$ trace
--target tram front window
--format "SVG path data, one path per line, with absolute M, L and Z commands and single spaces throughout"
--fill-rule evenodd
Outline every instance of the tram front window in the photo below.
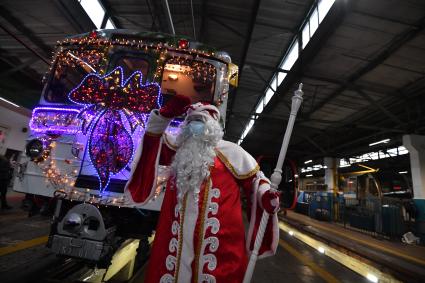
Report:
M 54 70 L 50 81 L 47 85 L 44 91 L 44 98 L 47 102 L 58 103 L 67 103 L 68 101 L 67 94 L 78 85 L 87 74 L 97 72 L 101 61 L 101 55 L 96 49 L 76 50 L 63 50 L 58 56 L 58 58 L 54 66 Z
M 167 61 L 164 68 L 161 85 L 161 90 L 165 100 L 169 99 L 172 95 L 181 94 L 190 97 L 192 103 L 201 102 L 213 102 L 216 74 L 216 68 L 211 64 L 204 62 L 179 58 L 172 58 Z
M 109 66 L 109 71 L 119 66 L 123 69 L 123 73 L 124 79 L 128 79 L 134 72 L 139 71 L 143 74 L 142 80 L 145 83 L 152 80 L 147 78 L 150 65 L 148 61 L 152 59 L 147 55 L 143 53 L 135 52 L 115 52 L 111 57 L 110 65 Z

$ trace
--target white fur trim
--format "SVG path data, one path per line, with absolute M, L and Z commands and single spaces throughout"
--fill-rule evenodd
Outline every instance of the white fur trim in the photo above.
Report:
M 219 209 L 219 205 L 218 202 L 213 202 L 220 197 L 221 193 L 219 188 L 211 188 L 211 182 L 208 182 L 210 186 L 207 201 L 205 215 L 199 217 L 204 217 L 204 225 L 201 237 L 202 237 L 202 243 L 200 253 L 200 260 L 198 268 L 198 272 L 199 276 L 198 281 L 201 282 L 215 282 L 215 276 L 203 272 L 203 271 L 206 264 L 209 271 L 214 271 L 217 266 L 217 259 L 214 253 L 218 250 L 219 246 L 219 239 L 215 236 L 211 236 L 205 239 L 205 234 L 207 229 L 211 226 L 211 233 L 215 234 L 219 231 L 220 227 L 220 223 L 218 219 L 214 217 L 209 217 L 211 213 L 212 216 L 216 215 Z
M 266 183 L 264 183 L 259 186 L 257 194 L 258 194 L 258 199 L 261 199 L 263 195 L 266 191 L 270 189 L 270 184 Z
M 273 226 L 272 232 L 273 232 L 271 249 L 265 252 L 261 255 L 257 258 L 259 259 L 262 259 L 267 257 L 269 256 L 273 256 L 276 252 L 277 247 L 279 239 L 279 235 L 278 220 L 277 213 L 273 213 L 275 214 L 269 216 L 269 219 L 272 218 Z
M 187 193 L 186 202 L 184 202 L 185 210 L 183 223 L 183 227 L 179 227 L 183 230 L 182 239 L 179 239 L 179 241 L 183 241 L 182 244 L 181 256 L 179 264 L 179 269 L 178 278 L 179 282 L 191 282 L 191 278 L 192 272 L 191 264 L 195 257 L 194 250 L 194 244 L 193 240 L 194 236 L 194 231 L 199 212 L 198 206 L 198 202 L 195 201 L 193 193 Z
M 253 236 L 253 232 L 255 225 L 255 220 L 257 208 L 260 198 L 264 193 L 267 189 L 267 185 L 269 186 L 269 181 L 260 170 L 257 174 L 253 184 L 253 190 L 251 202 L 252 203 L 251 208 L 250 224 L 248 230 L 246 245 L 247 254 L 251 254 L 250 249 L 250 245 L 253 240 L 254 242 Z M 273 228 L 273 232 L 271 249 L 263 253 L 262 255 L 258 256 L 259 259 L 267 257 L 275 254 L 277 247 L 279 239 L 279 235 L 278 220 L 276 212 L 275 214 L 269 216 L 269 222 L 272 218 L 273 224 L 272 222 Z M 267 184 L 262 184 L 260 187 L 259 184 L 261 180 L 268 182 Z
M 168 126 L 172 119 L 173 118 L 167 118 L 160 115 L 158 110 L 156 109 L 155 109 L 151 111 L 147 125 L 146 130 L 148 133 L 155 134 L 162 134 Z
M 175 150 L 177 150 L 177 144 L 176 139 L 178 138 L 174 135 L 168 134 L 169 133 L 165 133 L 163 134 L 164 144 L 167 145 L 170 149 Z
M 247 152 L 241 147 L 234 143 L 228 141 L 220 140 L 217 146 L 217 155 L 226 166 L 237 179 L 244 179 L 250 177 L 254 175 L 259 171 L 259 167 L 255 159 Z

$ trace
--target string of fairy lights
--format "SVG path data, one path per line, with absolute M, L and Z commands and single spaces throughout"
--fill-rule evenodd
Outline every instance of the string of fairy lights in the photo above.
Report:
M 107 66 L 107 54 L 111 47 L 130 47 L 131 49 L 143 51 L 149 54 L 159 55 L 156 61 L 157 67 L 153 76 L 155 80 L 159 80 L 162 75 L 164 61 L 169 57 L 169 51 L 176 51 L 187 54 L 191 56 L 195 56 L 197 60 L 206 63 L 205 59 L 210 59 L 221 60 L 221 58 L 215 56 L 215 52 L 211 50 L 207 50 L 191 48 L 187 48 L 188 44 L 187 40 L 180 40 L 173 38 L 169 38 L 164 42 L 159 42 L 153 43 L 152 40 L 132 39 L 113 39 L 100 37 L 98 33 L 94 31 L 86 36 L 74 38 L 69 38 L 57 42 L 57 51 L 53 57 L 49 69 L 44 77 L 46 79 L 55 66 L 56 61 L 65 66 L 75 66 L 76 64 L 84 66 L 89 65 L 96 69 L 98 74 L 104 74 Z M 171 58 L 178 58 L 174 54 Z
M 77 168 L 80 166 L 81 159 L 78 154 L 73 156 L 73 159 L 68 159 L 60 160 L 56 159 L 53 153 L 57 146 L 57 142 L 51 137 L 41 138 L 44 144 L 44 151 L 38 159 L 34 160 L 41 170 L 46 178 L 45 183 L 46 181 L 48 188 L 49 186 L 55 191 L 54 195 L 61 198 L 65 198 L 71 201 L 87 202 L 92 204 L 103 205 L 116 205 L 120 206 L 125 204 L 125 198 L 122 196 L 115 196 L 112 194 L 98 194 L 89 189 L 86 189 L 74 187 L 78 172 Z M 73 144 L 73 148 L 77 145 Z M 61 164 L 57 164 L 59 160 Z

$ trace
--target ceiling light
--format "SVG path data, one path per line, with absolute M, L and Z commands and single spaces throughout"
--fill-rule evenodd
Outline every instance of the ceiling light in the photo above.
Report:
M 313 162 L 311 161 L 313 160 L 308 160 L 303 163 L 307 164 Z
M 383 143 L 387 143 L 391 140 L 389 139 L 385 139 L 380 141 L 379 141 L 369 144 L 369 146 L 372 146 Z
M 407 174 L 409 172 L 407 171 L 401 171 L 397 173 L 401 174 Z
M 112 19 L 108 19 L 106 24 L 105 29 L 116 29 L 116 28 L 115 24 L 110 20 Z
M 291 230 L 287 233 L 291 236 L 295 235 L 293 234 L 295 233 Z
M 103 7 L 98 0 L 83 0 L 79 2 L 81 3 L 80 4 L 83 8 L 94 24 L 98 29 L 100 28 L 104 18 L 105 12 Z
M 263 99 L 261 99 L 257 106 L 255 110 L 255 113 L 260 114 L 261 114 L 264 109 L 264 103 Z
M 325 253 L 325 249 L 323 247 L 319 246 L 318 249 L 319 252 L 323 254 Z
M 314 175 L 310 174 L 307 174 L 306 177 L 312 177 Z
M 20 107 L 20 106 L 8 100 L 1 97 L 0 96 L 0 100 L 1 100 L 16 107 Z

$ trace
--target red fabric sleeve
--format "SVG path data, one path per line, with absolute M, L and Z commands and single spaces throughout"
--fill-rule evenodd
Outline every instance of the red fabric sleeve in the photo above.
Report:
M 138 161 L 135 169 L 127 187 L 132 197 L 134 202 L 140 203 L 145 201 L 151 195 L 154 185 L 158 163 L 158 154 L 160 154 L 159 159 L 159 164 L 164 165 L 170 165 L 175 152 L 166 145 L 162 145 L 161 150 L 159 149 L 161 142 L 161 137 L 158 135 L 153 135 L 149 133 L 146 133 L 143 138 L 141 155 Z
M 243 190 L 246 196 L 247 200 L 247 213 L 250 226 L 251 233 L 248 233 L 248 242 L 249 251 L 252 251 L 254 246 L 255 240 L 260 224 L 262 215 L 264 210 L 260 206 L 258 202 L 257 195 L 258 187 L 256 188 L 254 184 L 256 177 L 255 175 L 251 177 L 243 180 L 239 180 L 239 183 Z M 263 239 L 262 244 L 259 251 L 259 257 L 271 255 L 275 253 L 276 245 L 276 237 L 278 237 L 277 223 L 275 215 L 270 215 L 266 228 Z M 258 186 L 265 183 L 269 183 L 263 179 L 258 182 Z
M 171 165 L 172 160 L 175 154 L 175 150 L 172 149 L 165 144 L 163 144 L 161 150 L 159 162 L 160 165 L 168 166 Z

